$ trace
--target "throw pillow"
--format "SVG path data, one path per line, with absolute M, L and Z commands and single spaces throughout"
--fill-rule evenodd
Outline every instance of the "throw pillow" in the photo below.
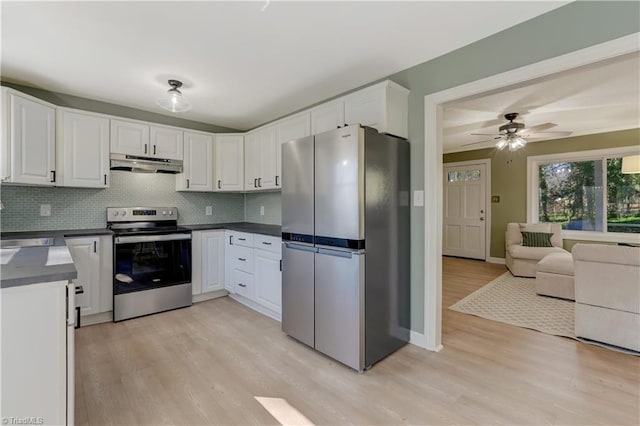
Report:
M 521 232 L 522 236 L 523 243 L 522 245 L 526 247 L 553 247 L 551 243 L 552 233 L 536 232 L 528 232 L 524 231 L 526 232 Z

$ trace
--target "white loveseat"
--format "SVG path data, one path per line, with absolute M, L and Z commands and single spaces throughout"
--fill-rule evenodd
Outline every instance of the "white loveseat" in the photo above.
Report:
M 575 328 L 576 336 L 630 349 L 640 352 L 640 248 L 597 244 L 576 244 L 572 249 L 575 273 Z
M 529 277 L 536 277 L 537 263 L 548 254 L 553 253 L 569 253 L 561 247 L 563 246 L 561 224 L 549 223 L 538 223 L 534 224 L 518 223 L 508 223 L 505 235 L 506 251 L 506 265 L 514 276 Z M 552 233 L 551 240 L 552 247 L 526 247 L 522 245 L 522 231 L 531 232 L 537 232 Z

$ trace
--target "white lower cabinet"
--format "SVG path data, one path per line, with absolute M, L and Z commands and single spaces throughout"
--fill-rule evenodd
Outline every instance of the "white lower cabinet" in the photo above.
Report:
M 209 231 L 194 231 L 192 234 L 192 292 L 194 296 L 218 291 L 224 289 L 225 263 L 225 249 L 224 242 L 225 232 L 222 230 L 213 230 Z
M 259 234 L 251 234 L 233 231 L 225 231 L 225 287 L 235 299 L 254 309 L 279 321 L 281 317 L 281 238 Z
M 112 249 L 111 236 L 103 236 L 73 237 L 64 239 L 72 257 L 77 273 L 77 277 L 74 281 L 76 287 L 82 286 L 83 292 L 76 295 L 76 307 L 80 307 L 80 312 L 82 317 L 108 312 L 112 310 L 112 284 L 111 280 L 112 260 Z

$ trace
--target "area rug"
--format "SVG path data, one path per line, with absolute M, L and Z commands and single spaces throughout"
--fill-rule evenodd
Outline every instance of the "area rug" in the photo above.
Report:
M 454 304 L 449 309 L 521 327 L 537 330 L 548 334 L 576 338 L 574 330 L 574 302 L 570 301 L 537 295 L 535 289 L 535 279 L 529 278 L 514 277 L 510 272 L 506 272 L 478 290 Z
M 452 310 L 521 327 L 527 328 L 553 335 L 562 336 L 621 352 L 638 356 L 640 353 L 617 347 L 575 337 L 574 302 L 550 297 L 540 296 L 536 294 L 534 278 L 527 278 L 515 277 L 509 272 L 507 272 L 448 308 Z

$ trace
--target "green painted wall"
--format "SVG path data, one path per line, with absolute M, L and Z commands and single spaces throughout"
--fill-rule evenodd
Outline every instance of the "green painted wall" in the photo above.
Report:
M 13 88 L 17 90 L 48 102 L 58 106 L 71 108 L 139 120 L 202 131 L 223 133 L 228 132 L 239 132 L 237 130 L 212 124 L 199 122 L 185 119 L 175 116 L 170 116 L 151 112 L 95 100 L 50 91 L 39 88 L 25 86 L 7 81 L 0 81 L 0 85 Z
M 629 146 L 637 146 L 640 142 L 640 129 L 629 130 L 559 139 L 528 144 L 524 149 L 511 153 L 504 151 L 498 151 L 492 148 L 454 153 L 444 155 L 443 159 L 444 163 L 491 158 L 491 195 L 500 195 L 500 203 L 491 203 L 491 243 L 490 256 L 504 258 L 505 254 L 505 242 L 504 233 L 508 222 L 526 222 L 527 170 L 527 157 L 541 155 Z M 567 241 L 565 247 L 569 249 L 576 243 Z

